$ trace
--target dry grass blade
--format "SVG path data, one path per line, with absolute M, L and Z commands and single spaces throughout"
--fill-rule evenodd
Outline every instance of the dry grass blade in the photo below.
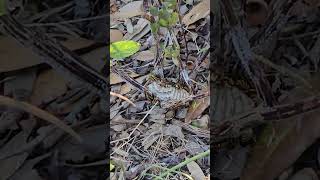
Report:
M 126 97 L 120 94 L 112 92 L 110 92 L 110 95 L 115 96 L 126 101 L 135 107 L 137 106 L 130 100 Z
M 40 118 L 54 124 L 69 134 L 80 142 L 82 142 L 82 138 L 72 129 L 66 125 L 60 120 L 56 117 L 51 114 L 32 105 L 28 103 L 24 102 L 17 101 L 13 99 L 4 96 L 0 96 L 0 104 L 3 105 L 13 108 L 17 108 L 18 109 L 23 110 Z

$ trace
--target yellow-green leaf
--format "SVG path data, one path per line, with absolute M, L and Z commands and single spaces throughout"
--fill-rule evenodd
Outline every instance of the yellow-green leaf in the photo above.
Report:
M 4 15 L 6 13 L 5 6 L 5 0 L 0 0 L 0 16 Z
M 113 170 L 115 166 L 111 163 L 110 164 L 110 171 L 112 171 Z
M 159 23 L 159 25 L 163 27 L 167 27 L 168 25 L 168 21 L 164 19 L 160 18 Z
M 110 47 L 110 54 L 111 58 L 118 59 L 122 59 L 130 56 L 136 53 L 140 48 L 140 44 L 137 42 L 131 40 L 128 40 L 124 41 L 120 41 L 112 43 Z

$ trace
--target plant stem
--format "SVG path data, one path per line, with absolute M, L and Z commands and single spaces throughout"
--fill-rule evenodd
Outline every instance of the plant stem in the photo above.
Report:
M 162 178 L 171 172 L 172 172 L 184 166 L 193 161 L 195 161 L 204 157 L 208 156 L 210 154 L 210 150 L 208 150 L 206 151 L 201 153 L 191 158 L 187 159 L 181 163 L 171 168 L 165 172 L 160 175 L 159 178 Z

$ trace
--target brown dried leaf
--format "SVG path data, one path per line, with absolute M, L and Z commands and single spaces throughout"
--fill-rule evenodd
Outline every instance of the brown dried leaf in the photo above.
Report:
M 111 43 L 114 42 L 122 40 L 123 36 L 122 32 L 120 30 L 114 29 L 110 29 L 110 41 Z
M 125 84 L 121 86 L 120 90 L 120 94 L 124 95 L 125 94 L 126 94 L 131 91 L 132 87 L 130 84 L 126 83 Z M 142 76 L 135 79 L 136 81 L 142 84 L 142 83 L 147 77 L 147 75 L 143 76 Z
M 191 161 L 191 162 L 187 164 L 187 167 L 189 171 L 194 179 L 195 180 L 202 180 L 206 177 L 205 176 L 202 170 L 198 164 L 194 161 Z
M 103 139 L 105 136 L 105 126 L 103 125 L 100 125 L 92 127 L 79 131 L 83 140 L 83 142 L 79 143 L 70 138 L 65 141 L 61 142 L 57 146 L 59 149 L 61 153 L 61 158 L 66 160 L 81 161 L 87 156 L 88 157 L 95 157 L 104 152 L 105 150 L 105 144 Z
M 202 0 L 202 1 L 191 9 L 190 12 L 185 15 L 182 20 L 182 23 L 188 26 L 193 23 L 194 23 L 199 20 L 199 19 L 204 18 L 209 15 L 210 11 L 210 0 Z
M 185 119 L 185 123 L 191 123 L 191 121 L 201 115 L 205 109 L 207 109 L 210 104 L 210 97 L 205 97 L 205 98 L 194 100 L 189 107 L 188 112 Z
M 133 58 L 134 58 L 141 61 L 146 61 L 153 60 L 155 57 L 155 52 L 154 52 L 150 50 L 145 50 L 147 51 L 142 51 L 133 56 Z
M 125 82 L 123 79 L 114 73 L 111 72 L 110 77 L 110 84 L 112 85 L 120 83 Z M 140 74 L 133 73 L 132 72 L 129 76 L 133 78 L 140 76 L 138 75 Z
M 119 9 L 119 12 L 117 12 L 111 15 L 111 19 L 113 20 L 118 19 L 130 18 L 136 16 L 141 15 L 143 14 L 143 10 L 142 7 L 143 1 L 134 1 L 132 2 L 127 4 Z
M 40 161 L 50 156 L 51 154 L 52 153 L 48 153 L 41 156 L 39 156 L 33 159 L 29 160 L 23 164 L 23 166 L 11 177 L 9 178 L 12 180 L 30 179 L 35 180 L 43 180 L 38 174 L 38 173 L 34 168 L 33 170 L 34 165 L 38 163 Z
M 130 40 L 137 41 L 143 37 L 145 35 L 151 30 L 150 28 L 149 21 L 143 18 L 140 18 L 135 26 L 134 25 L 133 33 L 129 33 L 125 34 L 126 35 L 122 38 L 125 40 Z
M 0 160 L 0 175 L 1 179 L 6 179 L 13 175 L 15 171 L 19 169 L 27 158 L 29 154 L 25 152 L 8 158 L 6 159 Z M 22 132 L 21 132 L 15 136 L 3 147 L 2 146 L 1 152 L 0 150 L 1 155 L 6 154 L 10 154 L 12 150 L 17 149 L 22 146 L 26 144 L 27 136 Z
M 0 72 L 6 72 L 20 69 L 29 67 L 40 64 L 42 62 L 38 56 L 39 55 L 34 54 L 32 50 L 28 48 L 26 48 L 22 46 L 12 38 L 10 37 L 4 36 L 0 36 Z M 87 47 L 94 43 L 93 41 L 86 39 L 80 38 L 76 38 L 74 39 L 70 39 L 61 43 L 66 47 L 71 50 L 76 50 L 85 47 Z
M 62 42 L 61 42 L 64 46 L 71 50 L 73 50 L 80 49 L 84 47 L 88 47 L 94 44 L 95 42 L 91 40 L 83 38 L 77 37 L 79 38 L 71 37 L 66 41 Z
M 170 124 L 169 126 L 165 127 L 164 126 L 163 133 L 166 136 L 178 137 L 176 138 L 184 139 L 184 134 L 182 132 L 182 128 L 180 126 L 176 125 L 174 125 Z
M 40 63 L 40 60 L 38 56 L 37 58 L 37 55 L 33 53 L 31 49 L 25 48 L 23 47 L 11 37 L 4 36 L 0 36 L 0 60 L 1 58 L 0 65 L 0 72 L 5 72 L 19 69 L 32 66 Z
M 32 104 L 37 105 L 41 104 L 43 100 L 48 100 L 48 99 L 56 97 L 62 94 L 67 90 L 67 86 L 66 85 L 67 81 L 62 77 L 59 75 L 54 71 L 50 69 L 42 72 L 39 74 L 35 83 L 34 90 L 31 96 L 30 100 Z

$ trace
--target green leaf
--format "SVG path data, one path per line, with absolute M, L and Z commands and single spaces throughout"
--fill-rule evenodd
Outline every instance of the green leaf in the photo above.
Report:
M 157 34 L 158 31 L 160 26 L 159 25 L 158 23 L 151 23 L 151 30 L 153 34 Z
M 162 19 L 168 19 L 170 16 L 170 12 L 165 8 L 161 9 L 159 11 L 159 18 Z
M 6 11 L 5 6 L 6 8 L 5 4 L 5 0 L 0 0 L 0 16 L 1 16 L 5 14 L 6 14 Z
M 159 12 L 158 8 L 154 7 L 150 7 L 150 11 L 151 15 L 156 16 L 158 16 Z
M 199 122 L 197 122 L 193 121 L 192 123 L 191 121 L 191 125 L 198 128 L 201 128 L 201 124 L 200 126 Z
M 179 16 L 177 12 L 173 12 L 168 20 L 168 25 L 171 26 L 175 25 L 178 21 L 179 20 Z
M 159 21 L 159 25 L 163 27 L 168 27 L 168 23 L 169 24 L 167 20 L 161 18 Z
M 175 0 L 165 0 L 167 1 L 163 2 L 165 6 L 171 9 L 175 9 L 177 4 L 177 1 Z
M 141 45 L 137 42 L 130 40 L 126 40 L 124 41 L 120 41 L 112 43 L 110 47 L 110 54 L 111 58 L 118 59 L 122 59 L 130 56 L 134 54 L 139 50 Z

